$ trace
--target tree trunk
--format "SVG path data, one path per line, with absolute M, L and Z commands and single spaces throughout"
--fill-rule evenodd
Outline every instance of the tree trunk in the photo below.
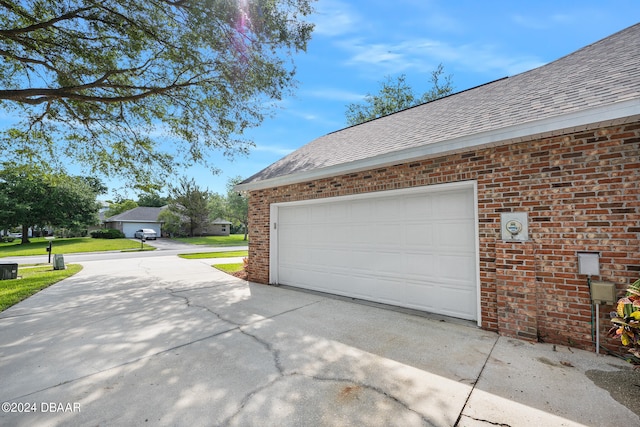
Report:
M 22 225 L 22 237 L 21 244 L 26 244 L 30 243 L 28 236 L 29 225 Z

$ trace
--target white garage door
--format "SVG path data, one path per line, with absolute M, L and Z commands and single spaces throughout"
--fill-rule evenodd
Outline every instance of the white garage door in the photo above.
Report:
M 160 231 L 160 224 L 156 223 L 142 223 L 139 222 L 135 223 L 123 223 L 123 232 L 127 238 L 128 237 L 133 238 L 137 230 L 142 229 L 151 229 L 155 231 L 157 236 L 161 236 Z
M 406 307 L 466 319 L 477 320 L 478 306 L 475 188 L 473 183 L 439 185 L 407 190 L 389 191 L 359 196 L 334 198 L 315 201 L 276 204 L 272 206 L 271 282 Z

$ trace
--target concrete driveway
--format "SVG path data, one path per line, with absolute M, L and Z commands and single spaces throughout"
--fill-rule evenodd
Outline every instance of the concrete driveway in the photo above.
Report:
M 617 359 L 568 348 L 506 339 L 463 322 L 428 318 L 288 289 L 246 283 L 211 268 L 207 261 L 164 257 L 85 262 L 83 272 L 47 289 L 0 314 L 0 402 L 4 402 L 0 425 L 32 425 L 309 426 L 353 426 L 638 425 L 640 418 L 587 378 L 586 371 L 619 371 L 629 367 Z

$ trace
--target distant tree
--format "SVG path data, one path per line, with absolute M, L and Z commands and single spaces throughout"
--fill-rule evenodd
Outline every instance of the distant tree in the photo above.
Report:
M 227 207 L 227 200 L 226 196 L 216 193 L 210 195 L 208 203 L 209 217 L 212 221 L 218 218 L 227 219 L 229 218 L 229 215 Z
M 86 183 L 93 193 L 97 195 L 105 194 L 108 192 L 108 188 L 100 179 L 95 177 L 90 177 L 80 176 L 76 177 Z
M 347 106 L 346 116 L 348 125 L 355 125 L 390 114 L 427 102 L 443 97 L 452 93 L 453 89 L 451 81 L 451 75 L 443 76 L 444 70 L 441 63 L 431 74 L 431 78 L 432 88 L 420 96 L 416 95 L 413 90 L 406 81 L 406 75 L 402 74 L 395 79 L 386 75 L 386 81 L 381 82 L 379 92 L 375 95 L 367 94 L 364 103 L 352 103 Z
M 97 213 L 100 207 L 96 199 L 103 186 L 95 185 L 98 182 L 84 177 L 69 177 L 65 175 L 58 175 L 52 183 L 48 196 L 48 203 L 46 203 L 48 214 L 48 223 L 53 226 L 74 231 L 82 230 L 90 226 L 98 224 L 98 217 Z
M 209 211 L 207 206 L 210 194 L 208 189 L 201 189 L 196 183 L 194 179 L 189 180 L 185 177 L 180 179 L 178 186 L 169 186 L 169 210 L 180 216 L 187 225 L 188 235 L 192 237 L 198 232 L 202 233 L 209 223 Z
M 185 235 L 183 224 L 183 221 L 180 215 L 175 212 L 168 209 L 163 209 L 158 216 L 158 220 L 163 222 L 162 226 L 163 232 L 168 233 L 171 237 L 177 236 L 181 236 Z
M 6 197 L 0 200 L 6 204 L 0 207 L 0 215 L 5 227 L 22 226 L 22 244 L 29 244 L 28 232 L 29 228 L 35 225 L 42 225 L 46 222 L 47 216 L 45 205 L 43 202 L 48 196 L 49 187 L 47 181 L 47 175 L 41 169 L 33 167 L 26 167 L 8 166 L 0 172 L 0 190 Z
M 230 220 L 240 223 L 243 227 L 245 232 L 244 235 L 244 240 L 246 241 L 248 237 L 248 196 L 240 193 L 234 190 L 235 186 L 243 181 L 242 177 L 238 176 L 229 180 L 227 187 L 227 207 Z
M 22 165 L 18 166 L 6 166 L 0 173 L 0 191 L 3 195 L 0 199 L 0 222 L 4 228 L 22 226 L 22 243 L 29 243 L 28 233 L 30 228 L 41 227 L 48 225 L 73 229 L 86 227 L 95 223 L 97 219 L 98 204 L 96 200 L 100 186 L 93 186 L 97 182 L 85 177 L 71 177 L 63 173 L 51 173 L 42 168 L 31 165 Z
M 215 194 L 210 197 L 209 203 L 210 219 L 223 218 L 232 221 L 237 226 L 238 224 L 242 225 L 245 232 L 244 237 L 246 241 L 248 237 L 248 197 L 234 190 L 236 185 L 243 181 L 243 177 L 238 176 L 230 178 L 227 184 L 227 194 L 223 196 L 219 194 Z
M 61 158 L 63 154 L 108 176 L 118 175 L 149 189 L 153 175 L 171 173 L 176 166 L 196 162 L 207 164 L 207 153 L 216 149 L 228 154 L 247 151 L 252 143 L 242 137 L 244 129 L 261 123 L 265 110 L 295 86 L 292 54 L 306 49 L 313 27 L 304 18 L 312 13 L 311 0 L 212 1 L 208 0 L 63 0 L 0 1 L 0 108 L 22 121 L 0 133 L 0 158 L 35 162 Z M 160 128 L 171 139 L 171 143 L 152 137 Z
M 151 207 L 160 207 L 164 206 L 168 204 L 168 198 L 160 196 L 157 192 L 147 192 L 149 193 L 139 194 L 137 202 L 138 206 Z
M 116 199 L 116 201 L 108 202 L 110 207 L 106 210 L 104 214 L 105 218 L 108 218 L 138 207 L 138 204 L 134 201 L 130 199 Z

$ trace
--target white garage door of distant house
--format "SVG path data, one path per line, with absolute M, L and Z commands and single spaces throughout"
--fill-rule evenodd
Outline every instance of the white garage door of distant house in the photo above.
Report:
M 155 231 L 158 237 L 161 236 L 160 231 L 160 224 L 158 223 L 134 222 L 130 223 L 123 223 L 123 232 L 126 237 L 134 237 L 135 232 L 140 229 L 151 229 Z
M 479 284 L 476 195 L 475 182 L 464 182 L 308 201 L 273 204 L 271 208 L 270 282 L 421 310 L 464 319 L 479 320 Z

